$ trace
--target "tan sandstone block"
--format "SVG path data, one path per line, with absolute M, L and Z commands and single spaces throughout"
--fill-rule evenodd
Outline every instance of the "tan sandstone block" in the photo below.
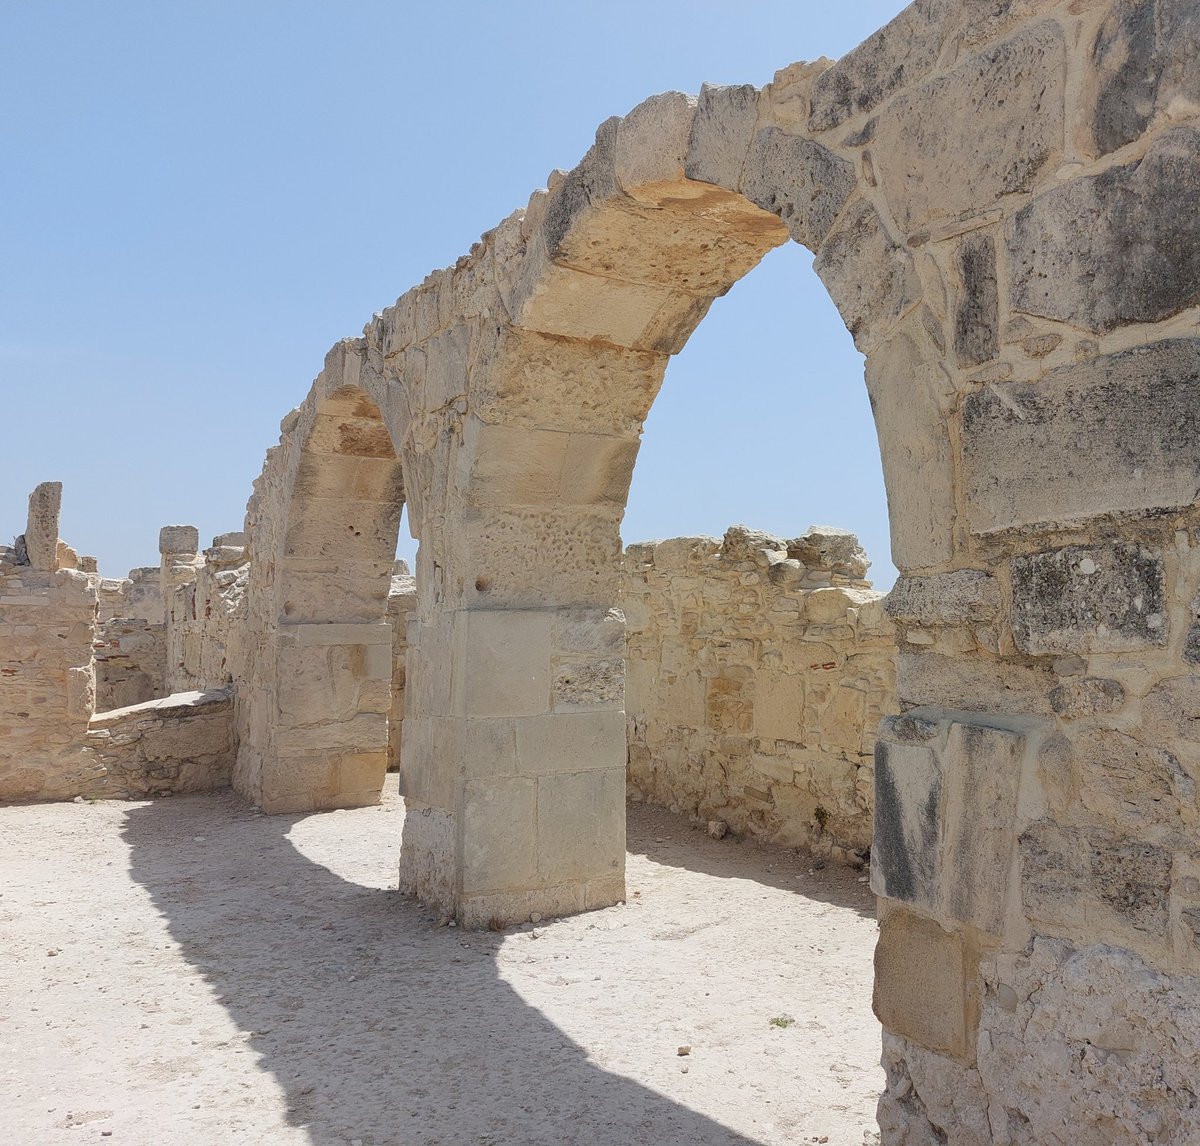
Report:
M 903 1036 L 928 1049 L 963 1058 L 969 1055 L 971 1018 L 968 993 L 973 988 L 976 969 L 960 936 L 942 929 L 936 922 L 890 906 L 881 920 L 879 938 L 875 953 L 874 1013 L 887 1031 Z

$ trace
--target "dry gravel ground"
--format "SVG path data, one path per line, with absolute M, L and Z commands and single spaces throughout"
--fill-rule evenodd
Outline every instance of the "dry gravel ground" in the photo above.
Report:
M 0 1143 L 10 1146 L 95 1142 L 139 1146 L 177 1144 L 611 1144 L 872 1143 L 880 1034 L 869 1008 L 871 954 L 876 934 L 871 897 L 856 873 L 728 839 L 719 842 L 664 811 L 632 807 L 629 822 L 628 906 L 497 934 L 456 931 L 394 890 L 402 808 L 392 778 L 383 808 L 267 818 L 233 795 L 0 808 Z

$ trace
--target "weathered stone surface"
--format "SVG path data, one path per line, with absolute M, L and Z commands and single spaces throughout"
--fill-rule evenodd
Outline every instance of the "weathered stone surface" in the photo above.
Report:
M 926 626 L 960 624 L 966 622 L 981 622 L 995 619 L 1001 608 L 1000 592 L 995 577 L 985 571 L 968 569 L 927 576 L 901 577 L 885 599 L 885 610 L 891 618 Z
M 887 1031 L 913 1039 L 923 1047 L 961 1057 L 967 1053 L 969 1034 L 966 1001 L 972 967 L 960 935 L 945 930 L 935 922 L 899 908 L 890 908 L 881 920 L 879 938 L 874 957 L 875 975 L 873 1010 Z
M 959 365 L 967 367 L 977 366 L 996 357 L 999 347 L 999 299 L 996 272 L 995 244 L 990 234 L 981 231 L 967 235 L 960 243 L 956 255 L 956 269 L 961 283 L 954 319 L 954 344 Z
M 1200 742 L 1200 676 L 1183 675 L 1163 680 L 1152 688 L 1143 701 L 1142 710 L 1143 722 L 1148 728 L 1158 730 L 1161 734 L 1186 742 Z
M 1103 823 L 1120 826 L 1125 831 L 1138 831 L 1142 839 L 1166 839 L 1183 831 L 1186 824 L 1194 822 L 1196 807 L 1196 784 L 1172 753 L 1119 732 L 1093 728 L 1074 737 L 1072 758 L 1075 774 L 1075 786 L 1083 806 Z
M 926 338 L 917 336 L 906 322 L 905 329 L 870 351 L 866 364 L 866 380 L 877 428 L 886 487 L 893 562 L 902 570 L 913 571 L 944 565 L 953 554 L 953 527 L 956 511 L 954 492 L 955 474 L 948 435 L 943 431 L 945 394 L 949 385 L 933 347 Z
M 1129 952 L 1093 943 L 1072 944 L 1037 936 L 1028 961 L 1012 961 L 1001 971 L 992 972 L 981 1023 L 989 1036 L 979 1044 L 979 1069 L 990 1094 L 994 1141 L 1075 1143 L 1079 1146 L 1140 1146 L 1147 1143 L 1182 1143 L 1200 1139 L 1200 1111 L 1193 1099 L 1194 1081 L 1200 1068 L 1200 1023 L 1195 1002 L 1200 980 L 1162 974 Z
M 1166 935 L 1172 857 L 1170 852 L 1154 845 L 1123 838 L 1104 828 L 1061 828 L 1047 822 L 1032 825 L 1020 838 L 1024 911 L 1031 921 L 1062 933 L 1090 933 L 1105 941 L 1129 941 L 1129 930 L 1156 937 Z
M 868 202 L 860 201 L 850 206 L 819 248 L 813 265 L 838 309 L 857 346 L 865 352 L 886 333 L 919 298 L 919 287 L 910 256 L 893 242 L 874 208 Z
M 810 125 L 813 131 L 828 131 L 851 117 L 871 111 L 894 93 L 925 78 L 937 62 L 945 29 L 944 12 L 927 2 L 918 2 L 907 7 L 896 17 L 827 69 L 813 83 Z
M 956 1146 L 994 1146 L 989 1117 L 989 1096 L 975 1067 L 926 1049 L 915 1042 L 892 1035 L 884 1029 L 882 1064 L 887 1074 L 886 1088 L 879 1102 L 877 1115 L 884 1142 L 916 1146 L 931 1143 L 952 1143 Z
M 954 721 L 950 727 L 942 765 L 945 800 L 943 817 L 944 843 L 938 866 L 940 873 L 940 906 L 949 916 L 984 931 L 999 935 L 1004 929 L 1016 840 L 1017 804 L 1025 737 L 1014 731 Z
M 686 178 L 732 189 L 740 188 L 742 172 L 753 137 L 758 111 L 759 90 L 751 85 L 719 86 L 703 84 L 693 120 L 685 170 Z
M 968 515 L 974 532 L 981 533 L 1044 522 L 1070 522 L 1112 512 L 1182 507 L 1191 504 L 1197 493 L 1200 464 L 1200 339 L 1170 339 L 1054 371 L 1036 384 L 1016 383 L 992 384 L 968 396 L 963 406 L 963 450 Z
M 1097 154 L 1107 154 L 1137 139 L 1157 115 L 1178 101 L 1200 106 L 1200 13 L 1189 0 L 1118 0 L 1101 26 L 1092 45 L 1087 87 L 1093 145 Z
M 1051 707 L 1059 715 L 1069 719 L 1109 714 L 1121 707 L 1125 699 L 1125 690 L 1119 681 L 1110 679 L 1090 677 L 1066 682 L 1056 687 L 1050 694 Z
M 992 713 L 1051 714 L 1048 695 L 1057 682 L 1049 666 L 1032 666 L 981 655 L 954 657 L 931 651 L 902 651 L 898 657 L 898 695 L 903 706 Z
M 949 72 L 899 96 L 881 112 L 872 145 L 873 162 L 893 215 L 904 234 L 911 234 L 939 218 L 977 214 L 1004 195 L 1032 190 L 1041 172 L 1054 164 L 1062 149 L 1065 74 L 1063 37 L 1058 25 L 1050 21 L 1030 27 L 964 61 Z
M 1092 331 L 1104 332 L 1129 323 L 1160 321 L 1200 302 L 1200 170 L 1195 159 L 1200 149 L 1200 131 L 1181 127 L 1159 137 L 1140 161 L 1076 180 L 1039 197 L 1015 215 L 1004 228 L 1010 271 L 1009 304 L 1013 310 L 1065 321 Z
M 1123 543 L 1107 546 L 1076 546 L 1012 559 L 1013 604 L 1012 619 L 1014 638 L 1021 651 L 1037 655 L 1068 653 L 1115 652 L 1165 645 L 1167 634 L 1163 562 L 1160 553 L 1134 543 Z
M 161 528 L 159 535 L 159 552 L 164 556 L 181 554 L 190 555 L 198 553 L 199 544 L 199 532 L 195 526 L 185 525 L 168 525 Z
M 875 750 L 875 826 L 871 857 L 871 885 L 876 894 L 935 911 L 939 903 L 937 886 L 943 779 L 941 764 L 932 747 L 890 742 L 886 720 Z
M 758 206 L 776 215 L 786 224 L 793 239 L 811 250 L 816 250 L 824 240 L 855 186 L 856 178 L 850 163 L 812 141 L 772 127 L 763 129 L 755 137 L 749 152 L 743 186 L 744 195 Z
M 54 571 L 60 567 L 58 552 L 59 536 L 59 520 L 62 491 L 62 482 L 46 482 L 38 485 L 29 496 L 28 516 L 24 538 L 24 546 L 29 565 L 38 570 Z

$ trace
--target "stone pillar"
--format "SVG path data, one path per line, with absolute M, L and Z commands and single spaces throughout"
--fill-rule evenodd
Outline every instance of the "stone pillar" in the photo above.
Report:
M 25 534 L 25 545 L 30 565 L 34 568 L 45 571 L 54 571 L 59 568 L 58 551 L 59 524 L 62 490 L 62 482 L 45 482 L 38 485 L 30 495 L 27 524 Z
M 198 567 L 203 561 L 197 554 L 199 537 L 198 528 L 188 525 L 170 525 L 162 527 L 159 537 L 160 567 L 160 582 L 165 612 L 166 636 L 165 690 L 168 694 L 188 690 L 194 686 L 185 667 L 184 642 L 187 623 L 194 619 L 194 590 Z

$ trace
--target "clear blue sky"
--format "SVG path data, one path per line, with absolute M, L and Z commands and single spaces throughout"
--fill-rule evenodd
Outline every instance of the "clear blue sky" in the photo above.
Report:
M 840 5 L 722 0 L 421 4 L 351 0 L 121 0 L 0 0 L 0 196 L 0 398 L 0 530 L 6 540 L 24 529 L 27 493 L 40 480 L 64 481 L 63 536 L 111 577 L 157 560 L 157 531 L 163 523 L 195 523 L 203 538 L 241 527 L 246 498 L 282 416 L 302 400 L 327 350 L 435 268 L 450 264 L 558 168 L 576 164 L 600 122 L 663 90 L 697 91 L 702 82 L 763 84 L 791 61 L 841 55 L 904 7 L 900 0 L 858 0 Z M 890 585 L 885 498 L 860 359 L 801 248 L 790 246 L 774 253 L 715 307 L 672 368 L 648 422 L 623 531 L 626 540 L 721 532 L 735 521 L 792 536 L 816 521 L 855 529 L 865 542 L 881 588 Z

